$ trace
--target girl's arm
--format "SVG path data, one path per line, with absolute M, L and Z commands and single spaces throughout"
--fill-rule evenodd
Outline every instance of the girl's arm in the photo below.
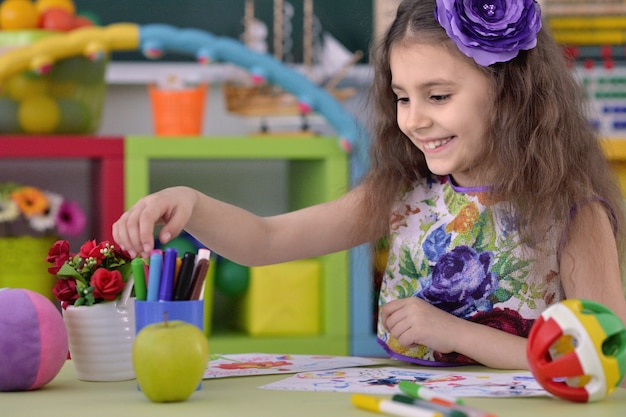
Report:
M 568 238 L 561 257 L 560 266 L 560 274 L 566 297 L 592 300 L 603 304 L 609 308 L 626 324 L 626 302 L 621 281 L 618 254 L 613 231 L 604 206 L 598 201 L 579 207 L 572 220 Z
M 183 228 L 204 244 L 219 254 L 244 265 L 263 265 L 316 256 L 346 249 L 376 239 L 373 223 L 365 221 L 361 210 L 362 186 L 336 200 L 284 214 L 268 217 L 261 217 L 233 205 L 219 201 L 188 187 L 172 187 L 147 196 L 141 199 L 114 224 L 113 233 L 116 242 L 133 255 L 138 253 L 146 258 L 153 247 L 153 234 L 156 225 L 163 224 L 159 234 L 160 240 L 165 243 L 178 235 Z
M 572 221 L 567 243 L 561 257 L 561 279 L 567 298 L 575 298 L 592 300 L 600 303 L 610 308 L 626 324 L 626 302 L 621 279 L 617 249 L 611 224 L 604 207 L 598 201 L 583 206 L 578 209 Z M 626 389 L 626 377 L 619 386 Z
M 372 224 L 360 218 L 361 189 L 357 188 L 336 200 L 312 206 L 295 211 L 270 217 L 260 217 L 243 210 L 202 195 L 186 228 L 191 233 L 218 253 L 236 262 L 247 265 L 262 265 L 318 256 L 347 249 L 375 238 Z

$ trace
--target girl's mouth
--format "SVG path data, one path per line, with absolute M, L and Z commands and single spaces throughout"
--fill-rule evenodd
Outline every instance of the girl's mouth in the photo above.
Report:
M 450 142 L 453 138 L 454 137 L 449 137 L 449 138 L 434 140 L 426 142 L 425 141 L 423 145 L 425 150 L 433 150 L 438 148 Z

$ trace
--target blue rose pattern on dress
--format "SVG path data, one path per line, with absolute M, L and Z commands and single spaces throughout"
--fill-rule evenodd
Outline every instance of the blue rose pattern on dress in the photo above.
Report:
M 460 317 L 466 318 L 477 311 L 488 311 L 491 307 L 491 303 L 486 298 L 496 290 L 498 283 L 497 276 L 489 270 L 492 262 L 492 254 L 488 252 L 478 253 L 473 249 L 467 246 L 459 246 L 444 254 L 433 267 L 430 285 L 421 291 L 416 292 L 414 296 L 424 299 L 433 305 Z
M 449 245 L 451 240 L 451 235 L 446 233 L 444 224 L 427 236 L 424 243 L 423 248 L 425 254 L 429 261 L 433 262 L 437 262 L 441 256 L 445 251 Z

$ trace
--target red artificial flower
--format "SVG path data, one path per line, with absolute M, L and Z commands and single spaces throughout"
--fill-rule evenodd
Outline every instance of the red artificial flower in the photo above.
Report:
M 91 281 L 91 285 L 94 287 L 93 294 L 95 298 L 101 298 L 108 301 L 115 300 L 125 286 L 121 273 L 117 270 L 110 271 L 103 268 L 98 268 L 93 274 Z
M 120 245 L 115 244 L 113 247 L 113 251 L 115 255 L 115 257 L 123 259 L 129 262 L 132 261 L 132 257 L 130 255 L 126 250 L 122 250 L 119 246 Z
M 58 279 L 55 285 L 52 290 L 52 292 L 56 299 L 62 302 L 62 303 L 73 304 L 75 300 L 79 298 L 79 295 L 77 291 L 76 284 L 75 280 L 71 279 Z
M 90 241 L 86 241 L 81 247 L 79 252 L 79 256 L 84 259 L 91 258 L 89 257 L 96 259 L 98 265 L 105 258 L 105 254 L 103 253 L 103 249 L 105 249 L 108 242 L 105 241 L 97 244 L 95 239 Z
M 55 298 L 60 301 L 63 309 L 70 305 L 83 306 L 89 306 L 97 303 L 116 300 L 124 290 L 127 280 L 131 273 L 130 258 L 124 252 L 117 250 L 107 241 L 99 243 L 95 240 L 86 241 L 81 247 L 78 254 L 70 253 L 69 242 L 58 240 L 49 251 L 47 259 L 52 265 L 47 269 L 51 274 L 57 276 L 57 281 L 54 291 Z
M 57 240 L 50 249 L 47 256 L 46 261 L 54 265 L 48 268 L 48 272 L 53 275 L 57 275 L 56 274 L 64 263 L 71 257 L 70 250 L 70 246 L 68 241 L 64 240 Z

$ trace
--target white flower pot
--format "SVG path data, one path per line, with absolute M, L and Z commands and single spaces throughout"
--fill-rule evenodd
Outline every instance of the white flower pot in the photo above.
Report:
M 135 375 L 132 363 L 132 348 L 135 336 L 135 326 L 134 298 L 101 303 L 90 306 L 69 306 L 62 312 L 68 333 L 70 356 L 79 379 L 85 381 L 117 381 L 134 379 Z

